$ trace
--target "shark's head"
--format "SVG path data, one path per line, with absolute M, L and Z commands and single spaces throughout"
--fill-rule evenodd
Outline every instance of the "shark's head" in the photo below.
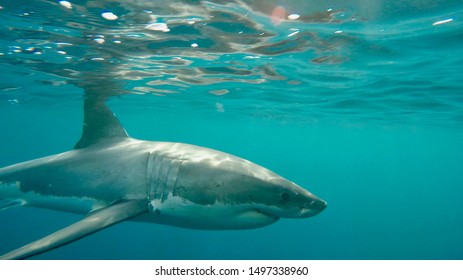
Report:
M 151 203 L 154 212 L 166 214 L 172 216 L 167 223 L 175 223 L 175 219 L 180 218 L 179 224 L 199 228 L 220 228 L 224 229 L 235 228 L 253 228 L 268 225 L 282 218 L 304 218 L 314 216 L 326 208 L 327 203 L 305 189 L 263 167 L 243 159 L 217 151 L 195 147 L 195 153 L 184 153 L 179 161 L 175 172 L 169 171 L 169 176 L 175 174 L 175 178 L 166 179 L 176 185 L 168 187 L 170 195 L 164 191 L 165 202 L 156 200 Z M 187 151 L 188 147 L 182 147 L 182 151 Z M 194 222 L 190 225 L 185 225 L 190 221 Z M 182 214 L 187 218 L 181 219 Z M 188 210 L 183 211 L 182 207 Z
M 254 199 L 257 207 L 261 211 L 282 218 L 304 218 L 311 217 L 318 214 L 326 208 L 327 203 L 303 188 L 292 182 L 281 177 L 268 180 L 256 179 L 260 181 L 257 185 L 266 190 Z

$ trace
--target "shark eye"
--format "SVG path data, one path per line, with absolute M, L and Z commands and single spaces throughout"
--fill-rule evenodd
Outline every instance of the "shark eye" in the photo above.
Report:
M 281 197 L 283 201 L 285 201 L 289 200 L 289 193 L 287 192 L 283 192 L 282 194 L 281 192 Z

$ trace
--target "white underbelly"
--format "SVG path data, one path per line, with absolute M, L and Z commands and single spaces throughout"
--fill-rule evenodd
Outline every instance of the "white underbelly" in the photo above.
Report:
M 258 211 L 253 205 L 248 204 L 238 205 L 218 203 L 207 205 L 196 204 L 178 197 L 170 197 L 164 201 L 156 200 L 151 201 L 150 206 L 150 213 L 145 216 L 144 221 L 165 224 L 181 227 L 199 229 L 246 229 L 262 227 L 273 223 L 277 221 L 278 217 L 268 215 Z
M 87 197 L 56 196 L 50 195 L 43 195 L 33 192 L 29 192 L 25 193 L 20 190 L 19 182 L 9 183 L 0 182 L 0 199 L 8 201 L 12 201 L 16 200 L 22 202 L 16 205 L 22 205 L 56 210 L 75 213 L 86 214 L 97 209 L 107 206 L 107 203 Z

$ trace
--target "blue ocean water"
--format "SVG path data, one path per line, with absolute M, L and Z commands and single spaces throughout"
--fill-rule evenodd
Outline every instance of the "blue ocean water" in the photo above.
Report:
M 0 1 L 0 162 L 2 166 L 70 150 L 81 135 L 83 88 L 91 87 L 110 97 L 107 102 L 131 136 L 140 139 L 189 143 L 221 150 L 247 159 L 266 167 L 308 189 L 328 202 L 328 208 L 311 219 L 284 219 L 261 229 L 237 231 L 203 231 L 132 222 L 124 222 L 68 245 L 35 257 L 39 259 L 463 259 L 463 252 L 463 63 L 463 1 L 428 0 L 390 1 L 92 1 Z M 0 212 L 0 254 L 16 248 L 81 219 L 79 215 L 25 207 Z

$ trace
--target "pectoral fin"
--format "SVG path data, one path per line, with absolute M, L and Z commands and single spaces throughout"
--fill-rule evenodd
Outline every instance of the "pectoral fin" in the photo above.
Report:
M 147 202 L 144 200 L 130 200 L 113 205 L 98 211 L 75 223 L 69 226 L 38 240 L 8 253 L 0 257 L 0 259 L 22 259 L 30 257 L 56 248 L 77 240 L 91 234 L 110 226 L 125 220 L 130 219 L 138 215 L 148 211 Z

